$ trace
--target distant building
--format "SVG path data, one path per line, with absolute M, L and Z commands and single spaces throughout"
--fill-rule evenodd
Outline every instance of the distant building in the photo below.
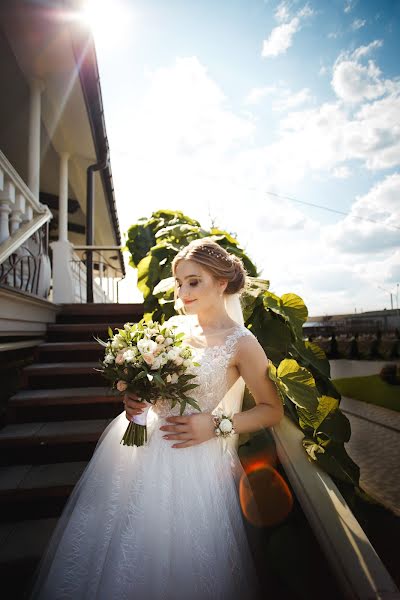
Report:
M 342 314 L 338 315 L 310 316 L 303 326 L 303 333 L 308 336 L 315 335 L 329 336 L 334 332 L 339 334 L 344 333 L 348 333 L 352 334 L 357 333 L 375 333 L 380 330 L 383 333 L 394 333 L 396 329 L 400 330 L 400 310 L 397 309 L 385 310 L 368 311 L 361 313 Z

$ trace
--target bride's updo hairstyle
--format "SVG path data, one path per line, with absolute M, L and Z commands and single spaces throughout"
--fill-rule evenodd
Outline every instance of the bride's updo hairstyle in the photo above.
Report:
M 177 264 L 180 260 L 191 260 L 196 262 L 209 271 L 211 275 L 217 279 L 226 279 L 228 283 L 224 293 L 229 294 L 240 293 L 244 288 L 246 284 L 246 272 L 242 260 L 238 257 L 229 253 L 210 238 L 205 237 L 191 242 L 177 253 L 172 262 L 172 273 L 174 277 Z

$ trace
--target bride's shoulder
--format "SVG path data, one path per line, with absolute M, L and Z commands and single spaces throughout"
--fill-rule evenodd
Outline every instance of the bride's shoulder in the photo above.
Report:
M 238 335 L 241 338 L 250 338 L 257 339 L 256 337 L 251 330 L 247 328 L 244 324 L 240 324 L 237 329 Z
M 255 346 L 260 346 L 257 338 L 252 331 L 248 329 L 245 325 L 240 325 L 237 330 L 236 339 L 237 337 L 237 346 L 238 350 L 242 349 L 244 351 L 250 347 Z

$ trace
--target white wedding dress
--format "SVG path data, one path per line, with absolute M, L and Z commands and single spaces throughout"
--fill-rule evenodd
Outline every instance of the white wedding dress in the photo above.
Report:
M 178 440 L 165 440 L 159 428 L 165 421 L 166 416 L 179 414 L 179 404 L 172 411 L 167 400 L 159 400 L 148 412 L 148 443 L 141 447 L 128 447 L 119 443 L 128 424 L 124 411 L 110 423 L 101 436 L 91 460 L 71 494 L 36 573 L 31 598 L 45 600 L 233 600 L 259 598 L 259 584 L 244 524 L 238 490 L 238 477 L 246 477 L 234 446 L 224 447 L 223 440 L 216 437 L 200 444 L 185 448 L 171 448 Z M 244 325 L 237 324 L 220 345 L 192 348 L 200 367 L 194 367 L 198 376 L 192 381 L 199 386 L 190 392 L 204 412 L 212 412 L 223 398 L 227 389 L 227 367 L 240 336 L 253 335 Z M 196 409 L 187 404 L 185 414 L 196 413 Z M 175 316 L 175 324 L 184 322 L 185 316 Z

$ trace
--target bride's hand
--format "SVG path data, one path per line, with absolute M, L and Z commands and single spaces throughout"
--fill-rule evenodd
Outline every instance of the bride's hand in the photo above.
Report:
M 214 437 L 215 437 L 215 427 L 212 415 L 209 413 L 203 413 L 199 414 L 194 414 L 186 416 L 171 416 L 166 418 L 167 423 L 159 428 L 167 434 L 162 437 L 169 440 L 178 440 L 182 443 L 172 445 L 172 448 L 182 448 L 200 444 Z
M 124 394 L 123 401 L 125 408 L 126 413 L 126 417 L 130 422 L 133 416 L 141 414 L 142 412 L 147 406 L 146 404 L 142 402 L 136 400 L 140 397 L 133 393 Z

